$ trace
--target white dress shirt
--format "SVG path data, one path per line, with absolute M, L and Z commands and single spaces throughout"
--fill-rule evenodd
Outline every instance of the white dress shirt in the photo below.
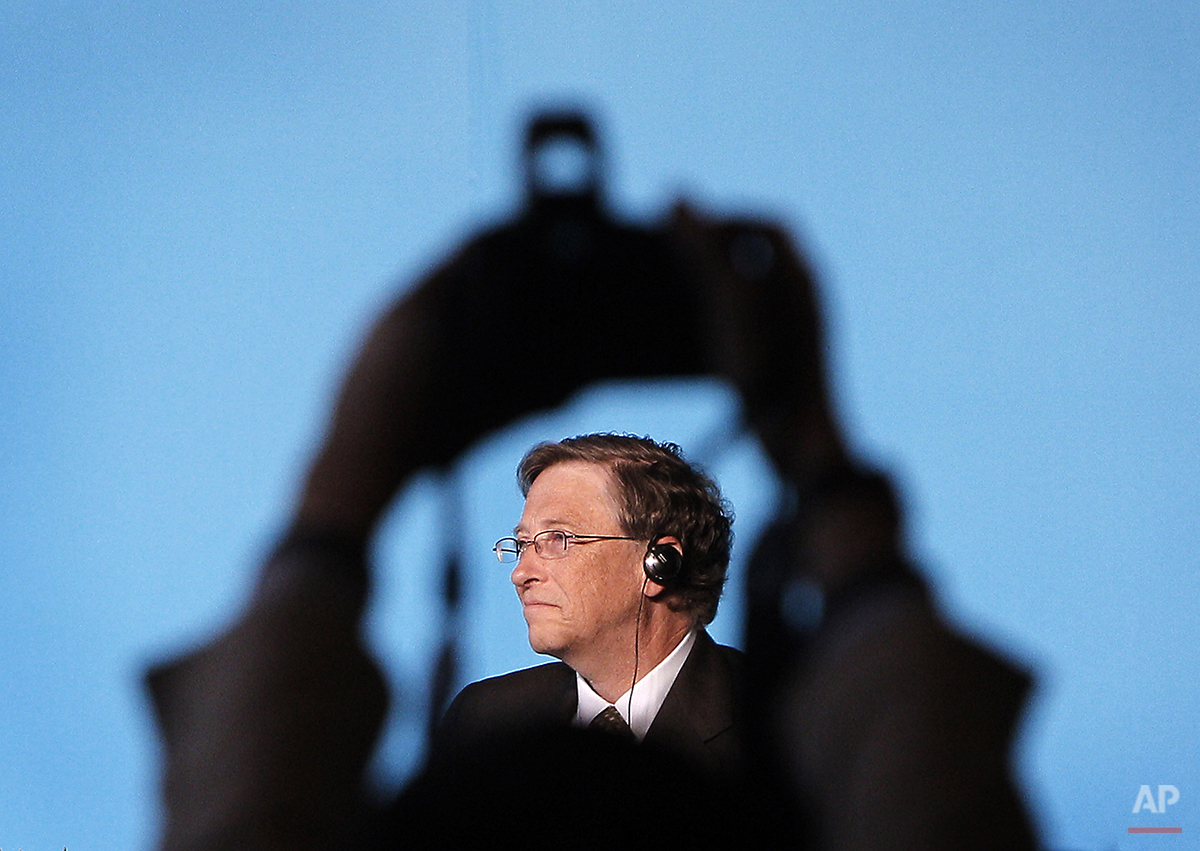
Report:
M 615 705 L 639 741 L 644 738 L 686 660 L 695 641 L 696 633 L 692 629 L 668 656 L 612 704 L 597 694 L 586 680 L 577 673 L 578 708 L 574 724 L 585 728 L 594 717 L 611 705 Z

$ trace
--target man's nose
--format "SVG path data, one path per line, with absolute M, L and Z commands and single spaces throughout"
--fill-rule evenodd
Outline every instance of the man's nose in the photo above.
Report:
M 519 588 L 531 581 L 539 580 L 542 574 L 541 565 L 541 559 L 536 553 L 535 547 L 529 546 L 520 555 L 510 577 L 513 584 Z

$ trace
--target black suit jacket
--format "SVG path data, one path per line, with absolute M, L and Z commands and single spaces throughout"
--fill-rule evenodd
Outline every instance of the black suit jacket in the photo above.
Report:
M 453 701 L 434 741 L 428 766 L 382 815 L 376 834 L 358 845 L 363 848 L 497 848 L 558 849 L 566 846 L 583 849 L 737 847 L 758 835 L 757 805 L 740 782 L 745 762 L 739 695 L 744 658 L 739 651 L 718 645 L 701 631 L 641 746 L 573 727 L 577 704 L 576 674 L 560 661 L 469 684 Z
M 716 644 L 706 632 L 700 631 L 687 659 L 642 742 L 648 748 L 664 750 L 727 781 L 734 781 L 745 771 L 745 731 L 739 707 L 745 657 L 739 650 Z M 463 689 L 449 707 L 434 745 L 434 762 L 459 757 L 500 740 L 534 734 L 539 730 L 568 728 L 577 710 L 577 688 L 575 671 L 560 661 L 476 682 Z

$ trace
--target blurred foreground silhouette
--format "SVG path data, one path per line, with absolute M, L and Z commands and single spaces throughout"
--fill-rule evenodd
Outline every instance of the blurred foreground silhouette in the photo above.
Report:
M 531 121 L 524 154 L 529 203 L 516 221 L 476 236 L 380 317 L 344 381 L 328 432 L 298 498 L 291 527 L 262 568 L 255 594 L 228 629 L 196 652 L 152 670 L 148 678 L 165 744 L 163 849 L 481 846 L 649 846 L 757 844 L 820 849 L 1030 848 L 1036 841 L 1009 768 L 1011 740 L 1030 684 L 1028 676 L 947 626 L 903 545 L 903 509 L 888 477 L 857 459 L 839 425 L 826 387 L 825 346 L 814 280 L 785 230 L 768 222 L 713 218 L 680 203 L 665 222 L 651 228 L 615 221 L 604 208 L 600 149 L 592 124 L 577 114 L 547 114 Z M 529 740 L 496 742 L 450 771 L 426 773 L 386 808 L 372 806 L 364 794 L 364 771 L 385 715 L 386 685 L 360 639 L 360 617 L 371 587 L 367 548 L 382 513 L 405 481 L 424 468 L 449 464 L 479 438 L 532 411 L 557 406 L 576 390 L 601 378 L 716 375 L 738 389 L 745 417 L 789 491 L 751 560 L 746 630 L 750 675 L 741 700 L 751 724 L 752 766 L 746 783 L 721 788 L 693 775 L 667 755 L 564 732 Z M 565 148 L 575 167 L 559 180 L 552 158 Z

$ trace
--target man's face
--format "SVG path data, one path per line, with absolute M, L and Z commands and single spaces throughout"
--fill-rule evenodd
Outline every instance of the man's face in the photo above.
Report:
M 610 654 L 627 652 L 633 646 L 639 598 L 642 592 L 644 541 L 600 540 L 581 543 L 569 541 L 564 558 L 547 559 L 537 554 L 533 545 L 525 550 L 511 576 L 522 603 L 531 645 L 535 651 L 556 656 L 577 670 L 586 669 L 590 661 L 611 658 Z M 607 466 L 583 461 L 568 461 L 551 466 L 538 475 L 530 487 L 516 535 L 523 542 L 546 530 L 561 530 L 573 534 L 625 535 L 619 522 L 616 486 Z

